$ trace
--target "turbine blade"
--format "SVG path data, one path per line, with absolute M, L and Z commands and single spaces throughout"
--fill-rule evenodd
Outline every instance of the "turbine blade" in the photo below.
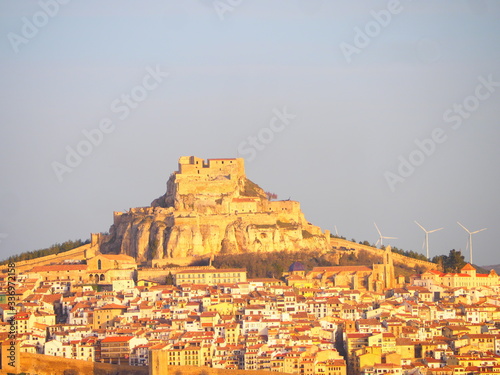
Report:
M 443 229 L 445 228 L 440 228 L 438 229 L 432 230 L 427 233 L 432 233 Z
M 426 229 L 416 221 L 414 221 L 425 233 L 426 231 Z
M 377 231 L 382 238 L 382 235 L 376 223 L 374 221 L 374 224 L 376 228 Z
M 392 237 L 382 236 L 383 239 L 397 239 L 397 237 Z
M 476 231 L 471 233 L 471 234 L 475 234 L 483 231 L 489 228 L 484 228 L 480 230 L 478 230 Z
M 466 231 L 470 234 L 471 232 L 464 226 L 459 222 L 457 221 L 458 224 Z

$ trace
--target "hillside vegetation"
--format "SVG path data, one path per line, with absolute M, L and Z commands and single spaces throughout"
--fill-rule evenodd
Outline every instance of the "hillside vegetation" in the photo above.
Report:
M 343 254 L 340 258 L 339 263 L 335 262 L 336 257 L 335 252 L 325 253 L 321 253 L 317 251 L 308 250 L 299 252 L 289 252 L 285 251 L 264 253 L 220 254 L 215 256 L 212 265 L 217 268 L 247 268 L 247 272 L 248 278 L 261 278 L 266 277 L 277 278 L 281 278 L 284 272 L 287 272 L 289 267 L 293 262 L 298 261 L 302 263 L 308 271 L 315 267 L 328 266 L 337 266 L 358 265 L 371 266 L 374 264 L 381 263 L 381 257 L 378 257 L 365 251 L 360 251 L 358 255 L 353 253 L 347 254 Z M 423 270 L 418 270 L 400 265 L 395 265 L 395 271 L 396 275 L 400 275 L 409 276 Z M 191 265 L 208 265 L 207 261 L 199 261 Z
M 257 253 L 229 254 L 216 255 L 212 264 L 217 268 L 247 268 L 247 274 L 249 278 L 257 278 L 268 277 L 281 278 L 283 272 L 287 272 L 290 265 L 296 261 L 303 263 L 307 270 L 319 266 L 329 266 L 334 264 L 329 259 L 331 256 L 327 254 L 321 254 L 316 251 L 309 251 L 293 252 L 279 251 L 281 252 Z
M 0 264 L 5 264 L 11 262 L 16 262 L 34 259 L 54 254 L 59 254 L 76 248 L 86 244 L 90 243 L 90 240 L 83 241 L 80 239 L 76 240 L 69 240 L 62 243 L 58 243 L 54 244 L 47 248 L 24 252 L 18 255 L 12 256 L 0 262 Z

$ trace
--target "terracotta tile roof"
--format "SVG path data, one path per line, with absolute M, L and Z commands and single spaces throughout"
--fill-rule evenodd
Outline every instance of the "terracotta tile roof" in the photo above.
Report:
M 100 310 L 113 309 L 128 309 L 128 307 L 126 306 L 116 304 L 112 303 L 110 304 L 104 305 L 104 306 L 100 308 Z
M 372 272 L 372 269 L 366 266 L 329 266 L 327 267 L 314 267 L 312 271 L 312 272 L 316 273 L 319 272 L 354 272 L 358 271 Z
M 52 294 L 50 295 L 45 295 L 42 297 L 42 301 L 48 303 L 53 303 L 61 300 L 62 296 L 62 294 Z
M 223 269 L 203 270 L 184 270 L 177 273 L 177 275 L 180 274 L 190 274 L 209 273 L 220 273 L 239 272 L 246 272 L 246 268 L 240 268 L 238 269 Z
M 467 270 L 467 271 L 471 270 L 475 271 L 476 269 L 469 263 L 468 263 L 461 269 L 462 271 Z
M 347 338 L 366 338 L 371 336 L 371 334 L 369 333 L 347 333 Z
M 118 342 L 127 342 L 131 340 L 135 336 L 114 336 L 112 337 L 108 337 L 104 338 L 101 342 L 105 343 Z
M 49 272 L 70 271 L 85 270 L 87 269 L 87 265 L 83 264 L 77 264 L 73 265 L 58 265 L 38 266 L 31 268 L 31 272 Z

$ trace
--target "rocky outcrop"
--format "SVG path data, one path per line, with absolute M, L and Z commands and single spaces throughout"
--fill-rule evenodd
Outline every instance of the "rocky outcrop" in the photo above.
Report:
M 245 177 L 242 159 L 213 159 L 206 161 L 192 157 L 179 159 L 179 170 L 170 176 L 165 194 L 153 201 L 149 207 L 133 208 L 126 212 L 115 212 L 113 224 L 108 235 L 103 235 L 100 247 L 102 253 L 122 253 L 135 257 L 139 263 L 160 259 L 172 259 L 208 255 L 220 253 L 265 252 L 288 250 L 295 251 L 310 249 L 325 251 L 329 249 L 329 233 L 324 234 L 319 227 L 314 226 L 306 221 L 298 203 L 294 201 L 269 201 L 264 191 L 257 185 Z

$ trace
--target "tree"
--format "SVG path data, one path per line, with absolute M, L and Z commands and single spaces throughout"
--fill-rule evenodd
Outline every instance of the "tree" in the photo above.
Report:
M 454 250 L 450 250 L 449 255 L 445 255 L 435 256 L 431 261 L 439 265 L 440 265 L 445 273 L 457 273 L 466 265 L 465 258 L 461 253 L 461 251 L 457 251 L 453 249 Z
M 431 261 L 432 262 L 438 265 L 440 269 L 444 269 L 443 263 L 444 259 L 444 256 L 442 255 L 438 256 L 434 256 Z
M 166 285 L 174 285 L 174 278 L 171 272 L 170 271 L 166 278 Z
M 453 249 L 453 250 L 450 251 L 449 255 L 445 260 L 444 266 L 445 270 L 445 272 L 459 272 L 466 264 L 464 256 L 461 253 L 461 251 L 457 251 Z

